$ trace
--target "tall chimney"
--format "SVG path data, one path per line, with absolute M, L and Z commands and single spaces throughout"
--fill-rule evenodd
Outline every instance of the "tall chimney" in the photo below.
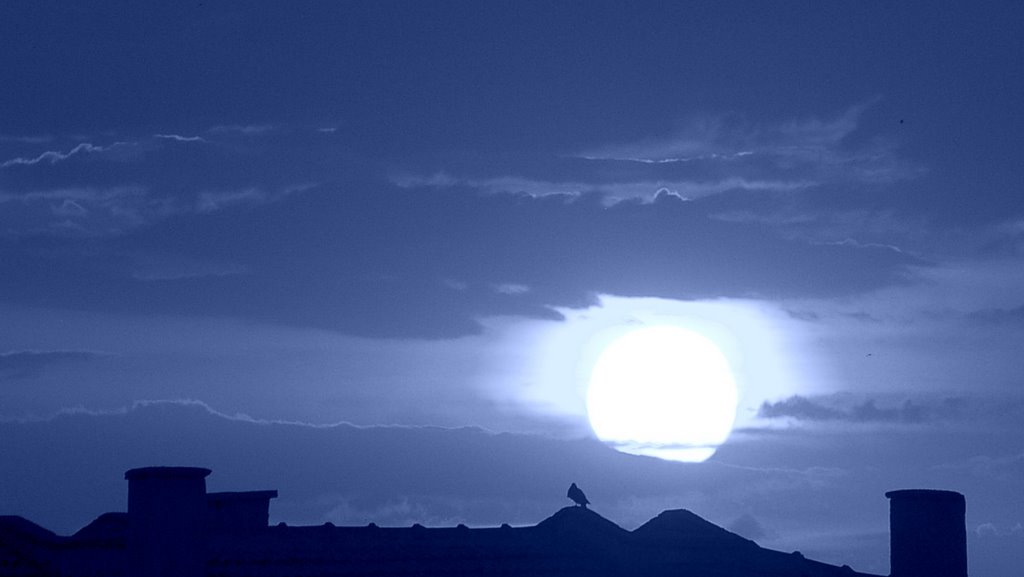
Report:
M 965 516 L 965 499 L 962 494 L 953 491 L 912 489 L 886 492 L 886 496 L 890 501 L 890 553 L 891 577 L 967 577 L 967 554 Z
M 185 467 L 147 467 L 128 470 L 124 477 L 129 481 L 128 500 L 128 577 L 203 577 L 206 572 L 205 534 L 206 494 L 205 478 L 211 471 L 205 468 Z

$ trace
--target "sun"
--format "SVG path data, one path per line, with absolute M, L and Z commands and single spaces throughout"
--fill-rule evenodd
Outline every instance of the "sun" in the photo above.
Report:
M 611 343 L 601 352 L 592 369 L 587 396 L 587 410 L 591 426 L 598 438 L 620 451 L 680 461 L 699 462 L 708 459 L 728 437 L 735 421 L 737 402 L 737 389 L 726 357 L 711 340 L 695 332 L 676 326 L 657 326 L 632 330 Z

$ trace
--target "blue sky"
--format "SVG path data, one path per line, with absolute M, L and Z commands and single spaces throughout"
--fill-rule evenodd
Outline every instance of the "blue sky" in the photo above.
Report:
M 0 509 L 71 531 L 118 504 L 120 470 L 173 455 L 249 486 L 225 445 L 190 457 L 169 435 L 146 436 L 139 411 L 164 410 L 168 429 L 211 420 L 229 428 L 286 421 L 309 430 L 308 453 L 297 440 L 267 460 L 320 455 L 325 424 L 367 426 L 366 447 L 389 447 L 388 431 L 451 431 L 443 451 L 483 441 L 500 455 L 546 462 L 592 437 L 583 402 L 587 365 L 610 338 L 636 325 L 671 321 L 715 339 L 733 364 L 740 394 L 736 431 L 707 464 L 651 463 L 609 452 L 578 472 L 645 470 L 602 486 L 606 516 L 628 525 L 667 507 L 689 507 L 721 525 L 752 518 L 764 545 L 795 548 L 864 570 L 887 572 L 884 490 L 933 485 L 966 493 L 973 576 L 999 576 L 1021 563 L 1023 508 L 1014 488 L 1024 479 L 1019 348 L 1024 339 L 1024 141 L 1023 12 L 1017 3 L 691 3 L 349 2 L 192 4 L 15 2 L 0 9 L 0 420 L 23 445 L 1 451 L 53 452 L 0 475 Z M 424 518 L 534 523 L 549 511 L 538 487 L 515 493 L 519 509 L 459 484 L 448 493 L 397 479 L 421 473 L 396 469 L 393 475 L 353 479 L 343 508 L 329 499 L 278 499 L 280 520 L 339 523 L 394 518 L 394 503 L 422 501 Z M 110 482 L 114 496 L 62 516 L 42 506 L 53 494 L 37 481 L 76 457 L 52 446 L 69 434 L 68 418 L 96 430 L 97 482 Z M 112 421 L 153 442 L 109 458 Z M 788 509 L 793 486 L 813 496 L 803 510 Z M 262 470 L 251 483 L 284 483 L 281 475 Z M 485 484 L 498 473 L 483 466 L 472 478 Z M 390 485 L 394 495 L 359 499 Z M 486 431 L 467 441 L 464 426 Z

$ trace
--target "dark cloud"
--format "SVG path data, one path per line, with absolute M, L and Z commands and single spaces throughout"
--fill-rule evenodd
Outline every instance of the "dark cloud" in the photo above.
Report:
M 812 322 L 816 322 L 821 319 L 821 315 L 815 311 L 807 310 L 800 310 L 786 309 L 785 312 L 789 317 L 799 321 Z
M 624 202 L 608 207 L 595 198 L 532 197 L 525 195 L 486 195 L 468 189 L 432 190 L 397 188 L 371 176 L 312 188 L 273 203 L 201 213 L 181 213 L 111 239 L 97 239 L 90 244 L 41 238 L 0 244 L 3 258 L 0 293 L 10 303 L 120 312 L 233 316 L 375 336 L 449 336 L 476 332 L 478 317 L 505 314 L 554 318 L 551 308 L 591 305 L 596 294 L 694 299 L 730 296 L 771 298 L 851 294 L 905 281 L 907 268 L 917 260 L 882 248 L 816 244 L 783 238 L 757 225 L 716 221 L 707 217 L 697 205 L 666 196 L 652 203 Z M 180 283 L 138 282 L 137 261 L 167 259 L 172 254 L 177 261 L 230 263 L 237 275 L 175 275 Z M 512 297 L 492 287 L 529 286 Z M 65 291 L 64 278 L 75 278 L 75 291 Z M 451 280 L 466 284 L 466 290 L 453 290 Z
M 993 308 L 974 311 L 967 314 L 967 319 L 972 322 L 984 325 L 1013 324 L 1020 324 L 1024 323 L 1024 305 L 1013 308 Z
M 87 351 L 30 351 L 10 351 L 0 353 L 0 381 L 32 378 L 40 374 L 46 367 L 57 364 L 89 361 L 103 355 L 99 353 Z
M 749 514 L 744 514 L 731 523 L 727 528 L 731 531 L 752 540 L 759 541 L 771 535 L 756 518 Z
M 353 134 L 320 131 L 311 124 L 255 124 L 221 125 L 193 133 L 148 132 L 136 137 L 106 137 L 102 144 L 44 145 L 64 153 L 12 150 L 12 157 L 33 160 L 31 165 L 7 166 L 0 198 L 0 273 L 0 297 L 11 303 L 121 312 L 228 316 L 326 328 L 356 335 L 445 337 L 476 332 L 480 316 L 509 314 L 556 319 L 551 307 L 577 307 L 593 303 L 595 294 L 690 299 L 732 297 L 765 299 L 850 295 L 907 281 L 909 267 L 923 262 L 884 245 L 821 241 L 784 235 L 760 222 L 721 220 L 721 203 L 681 199 L 733 190 L 763 194 L 757 202 L 784 203 L 801 174 L 780 174 L 778 167 L 737 177 L 739 167 L 717 158 L 691 163 L 627 166 L 563 157 L 549 147 L 513 157 L 497 153 L 418 152 L 401 158 L 409 167 L 449 165 L 466 177 L 395 178 L 392 160 L 362 152 Z M 799 138 L 836 146 L 837 136 L 817 137 L 816 132 L 843 133 L 852 128 L 804 122 Z M 184 270 L 140 274 L 132 260 L 193 263 Z M 530 287 L 514 299 L 486 287 Z M 134 157 L 112 156 L 122 142 L 132 142 Z M 186 282 L 156 284 L 133 281 L 166 277 Z M 75 278 L 76 291 L 65 291 L 63 279 Z M 450 280 L 465 284 L 468 290 L 452 291 Z M 83 255 L 81 238 L 93 239 Z
M 944 399 L 936 403 L 925 404 L 908 399 L 890 406 L 879 406 L 880 401 L 871 398 L 854 403 L 848 395 L 811 398 L 795 395 L 777 402 L 764 401 L 758 411 L 758 417 L 768 419 L 795 419 L 800 421 L 819 422 L 836 421 L 858 423 L 902 423 L 911 424 L 942 419 L 962 418 L 966 415 L 964 399 L 950 398 Z
M 764 402 L 759 409 L 758 416 L 764 418 L 776 418 L 791 417 L 803 420 L 821 421 L 826 420 L 839 420 L 845 415 L 842 411 L 816 403 L 807 398 L 795 395 L 784 400 L 773 403 L 768 401 Z

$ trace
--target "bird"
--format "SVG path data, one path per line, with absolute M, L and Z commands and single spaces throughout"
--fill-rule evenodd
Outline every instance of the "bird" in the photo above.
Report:
M 581 506 L 585 508 L 590 503 L 586 496 L 581 489 L 579 489 L 575 483 L 572 483 L 567 492 L 567 497 L 574 501 L 577 506 Z

